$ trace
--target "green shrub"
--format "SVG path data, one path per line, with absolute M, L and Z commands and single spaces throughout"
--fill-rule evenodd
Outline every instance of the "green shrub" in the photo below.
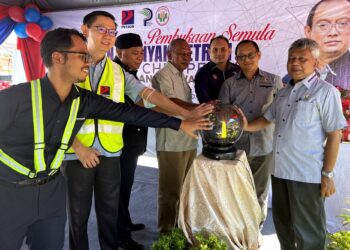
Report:
M 195 233 L 196 242 L 195 246 L 196 245 L 193 249 L 194 250 L 227 250 L 227 246 L 225 242 L 220 239 L 216 236 L 212 234 L 211 234 L 208 236 L 205 232 L 201 232 L 196 234 Z
M 328 242 L 327 249 L 332 250 L 341 250 L 350 249 L 350 230 L 349 232 L 350 226 L 350 209 L 345 209 L 345 213 L 340 215 L 341 218 L 343 218 L 343 225 L 345 230 L 342 230 L 338 232 L 332 234 L 328 234 L 329 244 Z M 350 200 L 345 203 L 350 204 Z
M 195 235 L 196 241 L 195 246 L 191 247 L 181 229 L 175 228 L 166 234 L 162 234 L 158 240 L 152 244 L 152 250 L 189 250 L 187 249 L 196 250 L 227 250 L 227 244 L 221 240 L 216 236 L 212 234 L 208 235 L 208 234 L 204 232 L 196 233 Z
M 152 250 L 184 250 L 188 249 L 188 245 L 189 245 L 185 236 L 181 229 L 174 229 L 170 231 L 170 232 L 166 234 L 162 234 L 158 240 L 152 244 Z

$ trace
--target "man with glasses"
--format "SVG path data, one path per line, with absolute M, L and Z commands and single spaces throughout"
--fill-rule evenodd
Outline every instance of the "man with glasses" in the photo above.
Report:
M 254 41 L 248 40 L 243 40 L 237 44 L 235 51 L 236 60 L 240 67 L 241 71 L 224 82 L 219 95 L 219 99 L 222 103 L 236 105 L 241 108 L 247 117 L 248 121 L 254 120 L 255 118 L 260 117 L 272 101 L 276 93 L 282 86 L 282 82 L 280 77 L 262 70 L 259 67 L 259 62 L 261 57 L 261 53 L 258 46 Z M 262 213 L 261 226 L 265 220 L 267 215 L 267 197 L 270 178 L 270 168 L 271 164 L 273 135 L 274 126 L 270 125 L 262 131 L 251 133 L 244 132 L 239 141 L 235 144 L 237 148 L 245 150 L 253 174 L 256 192 Z
M 288 50 L 287 70 L 292 79 L 284 88 L 279 91 L 272 103 L 262 116 L 248 123 L 244 118 L 244 130 L 248 132 L 255 132 L 267 127 L 272 123 L 275 125 L 273 152 L 272 183 L 272 211 L 273 219 L 281 249 L 326 250 L 326 225 L 324 205 L 325 198 L 335 194 L 335 187 L 333 178 L 334 174 L 333 170 L 337 159 L 341 135 L 341 130 L 348 125 L 342 113 L 340 94 L 335 87 L 319 78 L 315 72 L 320 48 L 314 40 L 303 38 L 293 42 Z
M 208 52 L 210 57 L 210 61 L 198 70 L 195 76 L 195 90 L 197 98 L 200 103 L 205 103 L 217 99 L 223 82 L 227 79 L 232 76 L 239 71 L 239 66 L 229 61 L 229 58 L 231 55 L 232 50 L 229 46 L 229 42 L 227 38 L 221 35 L 214 38 L 210 41 L 210 46 Z
M 336 86 L 339 86 L 345 89 L 350 89 L 350 55 L 349 51 L 350 41 L 350 0 L 321 0 L 311 10 L 307 18 L 307 23 L 304 29 L 305 36 L 314 40 L 320 45 L 320 53 L 318 69 L 320 76 L 320 78 Z
M 175 133 L 167 129 L 156 129 L 156 145 L 159 173 L 158 200 L 158 227 L 161 233 L 165 233 L 177 226 L 177 222 L 179 199 L 183 183 L 186 175 L 196 155 L 197 142 L 198 141 L 180 132 Z M 152 82 L 152 86 L 168 97 L 179 102 L 192 102 L 191 90 L 187 82 L 183 72 L 188 66 L 191 60 L 191 49 L 187 42 L 183 39 L 176 39 L 170 42 L 168 49 L 168 61 L 166 65 L 154 75 Z
M 13 250 L 21 249 L 24 237 L 30 249 L 38 249 L 61 250 L 64 243 L 66 215 L 66 183 L 59 170 L 65 151 L 72 143 L 75 136 L 86 119 L 104 119 L 125 122 L 141 126 L 168 127 L 175 129 L 181 128 L 189 134 L 196 129 L 201 129 L 208 123 L 204 121 L 191 122 L 183 121 L 141 108 L 128 106 L 108 100 L 74 85 L 74 83 L 84 81 L 88 74 L 90 59 L 83 35 L 76 30 L 59 28 L 48 32 L 42 41 L 40 50 L 44 65 L 47 69 L 47 75 L 42 78 L 26 83 L 18 84 L 0 92 L 0 202 L 0 249 Z M 118 245 L 114 244 L 108 249 L 118 249 Z M 88 245 L 81 248 L 88 249 Z
M 88 247 L 87 223 L 90 214 L 93 192 L 94 194 L 99 237 L 101 249 L 113 248 L 117 239 L 117 220 L 120 183 L 120 157 L 123 144 L 122 133 L 124 124 L 101 120 L 87 120 L 76 137 L 71 148 L 66 153 L 66 165 L 64 171 L 68 184 L 68 199 L 70 230 L 70 245 L 72 249 Z M 92 63 L 89 68 L 89 74 L 85 81 L 78 83 L 78 85 L 116 102 L 124 102 L 124 92 L 134 101 L 139 101 L 141 96 L 151 103 L 155 103 L 171 113 L 181 114 L 186 117 L 191 117 L 190 112 L 181 108 L 159 93 L 142 85 L 134 76 L 125 71 L 105 55 L 114 46 L 116 39 L 116 23 L 113 15 L 104 11 L 95 11 L 86 15 L 83 20 L 82 31 L 87 39 L 87 46 L 89 53 L 92 57 Z M 143 249 L 143 246 L 134 241 L 130 240 L 126 249 Z M 203 110 L 199 112 L 193 116 L 200 115 Z

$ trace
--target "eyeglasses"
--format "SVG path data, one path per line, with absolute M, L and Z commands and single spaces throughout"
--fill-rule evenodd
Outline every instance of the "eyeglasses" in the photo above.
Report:
M 258 52 L 251 52 L 246 55 L 237 55 L 236 57 L 237 61 L 244 61 L 248 58 L 249 59 L 254 59 L 256 57 L 257 53 Z
M 109 36 L 113 36 L 113 37 L 117 36 L 118 32 L 118 31 L 115 30 L 117 29 L 108 29 L 102 26 L 91 26 L 95 28 L 96 28 L 98 33 L 103 34 L 108 34 Z
M 85 52 L 71 51 L 57 51 L 61 53 L 74 54 L 79 54 L 81 59 L 86 63 L 91 63 L 92 61 L 92 56 L 89 54 Z
M 324 21 L 313 25 L 313 27 L 317 30 L 315 31 L 322 32 L 327 32 L 331 30 L 331 28 L 335 27 L 338 32 L 343 32 L 341 31 L 349 30 L 350 28 L 350 22 L 346 21 L 339 21 L 335 23 L 332 23 Z

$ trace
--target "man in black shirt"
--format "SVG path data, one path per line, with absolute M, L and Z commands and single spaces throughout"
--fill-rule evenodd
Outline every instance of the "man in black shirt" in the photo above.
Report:
M 214 100 L 218 99 L 219 93 L 222 85 L 225 80 L 237 73 L 240 69 L 238 65 L 230 62 L 229 58 L 231 54 L 231 49 L 229 46 L 229 42 L 227 38 L 223 36 L 217 36 L 210 41 L 210 46 L 208 51 L 210 56 L 210 61 L 198 70 L 195 76 L 195 90 L 197 98 L 200 103 L 205 103 Z
M 147 141 L 147 127 L 136 126 L 128 124 L 124 124 L 123 133 L 123 139 L 124 145 L 120 160 L 121 178 L 118 217 L 118 234 L 119 246 L 125 249 L 143 249 L 143 246 L 132 239 L 131 235 L 131 231 L 141 230 L 146 226 L 143 224 L 134 224 L 131 219 L 129 209 L 129 204 L 132 187 L 134 180 L 135 169 L 137 165 L 138 157 L 146 151 Z M 143 56 L 144 52 L 141 38 L 138 34 L 130 33 L 126 33 L 117 37 L 116 43 L 115 43 L 117 55 L 113 60 L 117 63 L 127 72 L 133 75 L 138 79 L 137 75 L 137 71 L 143 60 Z M 126 104 L 131 105 L 137 105 L 125 94 L 124 99 Z
M 64 230 L 66 218 L 65 189 L 65 182 L 59 172 L 54 169 L 51 162 L 61 163 L 62 159 L 57 160 L 59 149 L 65 150 L 71 145 L 73 139 L 84 122 L 88 118 L 119 121 L 142 126 L 167 127 L 175 129 L 180 128 L 194 136 L 193 130 L 205 128 L 209 123 L 203 119 L 192 122 L 184 121 L 141 108 L 116 103 L 73 85 L 73 83 L 84 81 L 87 75 L 91 56 L 88 54 L 84 36 L 76 30 L 58 28 L 47 33 L 41 44 L 41 55 L 48 72 L 45 77 L 29 84 L 25 83 L 14 86 L 0 92 L 0 198 L 1 202 L 0 211 L 0 235 L 1 249 L 19 249 L 26 235 L 29 247 L 33 249 L 62 249 L 64 241 Z M 35 108 L 33 96 L 39 96 L 37 108 Z M 38 157 L 36 150 L 44 152 L 42 158 Z M 37 92 L 32 90 L 32 86 L 39 86 Z M 28 169 L 28 174 L 24 175 L 22 169 Z M 44 141 L 37 141 L 42 134 Z M 72 113 L 74 118 L 70 123 L 67 118 L 72 118 Z M 64 138 L 69 139 L 68 143 L 64 143 Z M 73 107 L 78 107 L 76 112 Z M 37 124 L 43 124 L 42 128 Z

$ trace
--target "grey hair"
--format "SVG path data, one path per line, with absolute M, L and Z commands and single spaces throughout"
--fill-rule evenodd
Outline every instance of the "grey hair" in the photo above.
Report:
M 168 48 L 168 52 L 173 52 L 171 51 L 175 50 L 176 47 L 179 42 L 184 42 L 188 43 L 187 42 L 186 40 L 181 38 L 177 38 L 177 39 L 172 40 L 169 45 Z
M 308 38 L 302 38 L 293 42 L 290 46 L 288 50 L 289 55 L 292 49 L 309 49 L 311 52 L 314 58 L 316 59 L 319 57 L 320 51 L 319 47 L 316 41 L 313 40 Z

